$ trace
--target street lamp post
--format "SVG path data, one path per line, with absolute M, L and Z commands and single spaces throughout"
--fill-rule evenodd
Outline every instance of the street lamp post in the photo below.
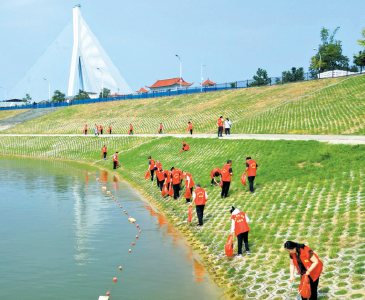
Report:
M 180 59 L 179 55 L 176 54 L 176 57 L 178 57 L 180 62 L 180 80 L 179 78 L 180 84 L 180 88 L 181 90 L 182 78 L 182 74 L 181 61 L 181 57 Z
M 320 55 L 319 69 L 319 79 L 320 77 L 320 69 L 321 59 L 321 55 L 318 49 L 319 57 Z M 317 50 L 315 47 L 313 50 L 317 51 Z
M 50 85 L 49 81 L 45 78 L 43 78 L 47 83 L 48 81 L 49 89 L 49 103 L 50 101 Z
M 204 67 L 208 67 L 205 65 L 201 64 L 201 93 L 202 91 L 202 85 L 203 81 L 202 68 Z
M 99 69 L 101 68 L 96 68 L 101 72 L 102 82 L 102 99 L 103 97 L 103 74 L 101 70 Z

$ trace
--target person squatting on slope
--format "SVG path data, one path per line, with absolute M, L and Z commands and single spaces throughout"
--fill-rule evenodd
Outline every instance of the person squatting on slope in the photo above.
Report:
M 193 201 L 196 207 L 196 211 L 199 223 L 198 222 L 197 226 L 203 226 L 203 215 L 206 202 L 208 199 L 208 195 L 204 189 L 202 188 L 200 184 L 196 184 L 196 189 L 193 193 Z M 192 205 L 191 203 L 190 206 Z
M 134 125 L 130 124 L 129 135 L 133 135 L 133 126 Z
M 84 132 L 86 136 L 87 134 L 87 129 L 88 131 L 87 123 L 84 128 Z
M 182 144 L 183 144 L 182 151 L 188 151 L 190 148 L 188 144 L 183 141 Z
M 149 166 L 148 170 L 150 171 L 151 177 L 151 181 L 155 180 L 154 179 L 155 162 L 151 157 L 151 156 L 148 157 L 149 161 Z
M 174 200 L 178 200 L 179 196 L 180 186 L 181 183 L 180 174 L 179 170 L 178 170 L 173 167 L 171 168 L 172 184 L 174 195 Z
M 188 126 L 191 136 L 193 133 L 193 125 L 189 120 L 188 125 Z
M 213 186 L 214 182 L 218 185 L 217 181 L 216 181 L 215 177 L 221 176 L 222 172 L 219 168 L 214 168 L 211 172 L 210 176 L 211 178 L 211 186 Z
M 102 149 L 103 159 L 106 160 L 107 154 L 107 149 L 105 145 L 102 147 Z
M 113 169 L 116 169 L 119 163 L 118 162 L 118 152 L 116 152 L 113 156 Z
M 232 161 L 228 159 L 227 163 L 222 169 L 221 181 L 223 181 L 221 196 L 222 199 L 227 197 L 230 186 L 231 181 L 231 177 L 233 174 L 232 167 L 231 169 L 232 163 Z
M 221 115 L 220 117 L 217 121 L 218 131 L 218 137 L 222 137 L 223 131 L 223 118 Z
M 308 247 L 303 244 L 299 244 L 291 241 L 287 241 L 284 245 L 285 250 L 290 254 L 290 282 L 294 281 L 294 268 L 296 268 L 301 278 L 305 274 L 309 275 L 311 294 L 309 300 L 317 300 L 317 291 L 319 282 L 319 278 L 321 273 L 323 269 L 323 263 L 319 260 L 318 256 L 314 253 L 312 249 Z
M 238 249 L 238 253 L 237 258 L 243 257 L 242 256 L 242 243 L 244 242 L 245 246 L 246 254 L 249 255 L 251 254 L 249 250 L 248 238 L 248 234 L 250 230 L 248 224 L 251 220 L 248 217 L 244 212 L 241 212 L 233 206 L 232 206 L 230 211 L 232 216 L 231 217 L 231 231 L 230 235 L 231 235 L 235 234 L 237 238 Z
M 189 172 L 183 171 L 182 173 L 185 179 L 185 186 L 186 190 L 190 189 L 191 194 L 193 194 L 193 188 L 195 184 L 193 180 L 193 178 Z M 191 200 L 191 198 L 187 198 L 185 203 L 189 203 Z
M 226 134 L 230 135 L 230 129 L 232 124 L 231 121 L 230 122 L 228 118 L 226 118 L 225 122 L 224 120 L 225 130 L 225 134 L 228 135 Z
M 249 183 L 250 192 L 254 194 L 254 190 L 253 185 L 256 174 L 256 170 L 258 169 L 258 165 L 257 165 L 256 161 L 252 160 L 251 157 L 246 157 L 246 170 Z

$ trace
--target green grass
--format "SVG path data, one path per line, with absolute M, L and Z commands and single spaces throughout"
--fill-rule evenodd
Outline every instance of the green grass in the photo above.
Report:
M 10 118 L 17 115 L 25 112 L 29 110 L 30 109 L 16 109 L 12 110 L 0 110 L 0 120 L 4 120 L 5 119 Z
M 114 133 L 127 133 L 129 129 L 129 124 L 133 123 L 135 133 L 157 133 L 159 123 L 163 122 L 165 133 L 185 133 L 189 119 L 194 125 L 194 133 L 209 133 L 216 132 L 216 121 L 220 115 L 230 118 L 234 122 L 231 133 L 288 133 L 311 134 L 364 134 L 364 111 L 363 91 L 365 84 L 365 75 L 356 77 L 328 79 L 274 86 L 213 92 L 207 93 L 158 98 L 131 100 L 73 106 L 61 109 L 37 119 L 26 122 L 6 131 L 6 133 L 58 133 L 81 134 L 85 124 L 88 124 L 91 135 L 95 123 L 103 125 L 106 129 L 111 124 Z M 334 83 L 340 83 L 331 87 Z
M 131 137 L 125 138 L 45 137 L 8 137 L 0 136 L 0 153 L 60 158 L 90 162 L 100 160 L 100 148 L 106 142 L 111 154 L 116 150 L 123 151 L 118 157 L 123 166 L 117 172 L 156 203 L 189 239 L 194 242 L 193 246 L 200 251 L 205 259 L 210 258 L 209 266 L 218 282 L 232 284 L 229 289 L 239 300 L 243 296 L 254 299 L 266 299 L 266 293 L 279 298 L 287 294 L 289 258 L 282 244 L 288 239 L 308 244 L 324 262 L 324 270 L 319 286 L 325 295 L 320 299 L 341 299 L 346 291 L 346 298 L 357 298 L 365 282 L 363 262 L 365 242 L 359 235 L 365 228 L 365 200 L 364 177 L 365 163 L 364 156 L 365 146 L 331 145 L 315 142 L 237 140 L 186 139 L 191 148 L 189 152 L 179 154 L 181 140 L 165 137 L 153 139 Z M 209 198 L 204 214 L 205 224 L 201 230 L 196 228 L 196 215 L 191 226 L 187 224 L 187 206 L 170 198 L 161 198 L 155 184 L 151 187 L 151 182 L 144 180 L 149 155 L 161 161 L 165 169 L 174 166 L 192 173 L 195 182 L 206 188 Z M 251 217 L 249 241 L 252 255 L 241 260 L 228 259 L 224 253 L 224 245 L 228 236 L 230 219 L 229 207 L 233 204 Z M 220 198 L 220 187 L 210 187 L 210 170 L 214 167 L 222 167 L 227 159 L 232 159 L 234 174 L 229 196 L 225 201 Z M 255 182 L 256 194 L 251 196 L 247 187 L 240 184 L 240 177 L 245 168 L 245 158 L 249 154 L 260 164 Z M 111 169 L 113 163 L 109 160 L 96 163 L 104 168 Z M 347 281 L 354 291 L 344 288 Z M 203 246 L 196 244 L 197 239 Z

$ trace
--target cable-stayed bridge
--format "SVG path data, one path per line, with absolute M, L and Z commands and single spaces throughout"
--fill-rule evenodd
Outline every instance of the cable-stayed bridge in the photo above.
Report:
M 81 15 L 79 4 L 73 8 L 73 18 L 24 76 L 15 86 L 8 95 L 7 99 L 22 99 L 27 93 L 31 96 L 33 101 L 38 102 L 42 100 L 48 100 L 50 89 L 52 95 L 54 90 L 59 90 L 68 96 L 72 96 L 77 95 L 80 89 L 87 92 L 100 93 L 103 88 L 110 89 L 112 94 L 130 94 L 132 91 L 94 35 Z

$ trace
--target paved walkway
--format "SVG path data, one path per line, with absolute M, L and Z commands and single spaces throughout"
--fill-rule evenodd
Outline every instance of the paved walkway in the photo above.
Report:
M 246 139 L 269 140 L 283 140 L 306 141 L 313 140 L 321 142 L 327 142 L 331 144 L 365 144 L 365 135 L 361 136 L 349 135 L 305 135 L 283 134 L 234 134 L 226 136 L 224 135 L 221 139 Z M 192 136 L 188 134 L 136 134 L 135 137 L 167 137 L 165 136 L 180 138 L 186 138 L 190 137 L 197 138 L 217 138 L 217 134 L 193 134 Z M 83 136 L 86 138 L 95 138 L 95 135 L 89 134 L 86 136 L 82 134 L 0 134 L 0 136 L 58 136 L 58 137 L 63 136 Z M 130 136 L 127 134 L 106 134 L 97 137 L 125 137 Z

